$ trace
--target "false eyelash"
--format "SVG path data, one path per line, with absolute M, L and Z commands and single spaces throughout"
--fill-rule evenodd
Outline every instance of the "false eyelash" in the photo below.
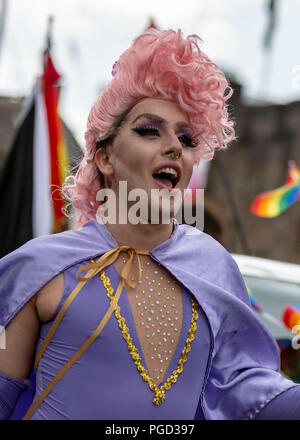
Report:
M 183 143 L 187 146 L 193 148 L 195 148 L 197 145 L 194 139 L 192 139 L 194 138 L 185 134 L 183 134 L 178 137 L 179 141 L 181 138 L 185 138 L 184 139 Z
M 141 136 L 147 136 L 151 135 L 160 136 L 159 130 L 155 127 L 148 126 L 150 127 L 137 127 L 132 129 L 134 132 Z
M 153 127 L 149 126 L 145 127 L 141 126 L 143 127 L 136 127 L 131 130 L 141 136 L 155 136 L 159 137 L 160 133 L 157 127 Z M 186 134 L 181 134 L 178 138 L 181 142 L 185 144 L 187 147 L 194 148 L 197 146 L 195 141 L 192 136 L 190 136 Z M 184 138 L 183 139 L 183 140 L 180 139 Z

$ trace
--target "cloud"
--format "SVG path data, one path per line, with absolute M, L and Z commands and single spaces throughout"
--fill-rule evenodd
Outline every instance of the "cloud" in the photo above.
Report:
M 201 27 L 201 32 L 200 36 L 203 41 L 203 49 L 208 55 L 211 58 L 228 60 L 229 56 L 228 52 L 230 51 L 230 57 L 234 57 L 237 52 L 238 48 L 238 35 L 232 23 L 231 23 L 224 19 L 220 18 L 208 18 Z

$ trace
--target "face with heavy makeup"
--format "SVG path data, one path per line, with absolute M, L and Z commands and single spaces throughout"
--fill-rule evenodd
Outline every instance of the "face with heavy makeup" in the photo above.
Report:
M 118 200 L 119 192 L 119 181 L 127 182 L 127 193 L 135 189 L 142 189 L 147 193 L 148 201 L 148 207 L 151 208 L 151 190 L 163 190 L 167 193 L 183 192 L 187 187 L 193 170 L 194 155 L 193 151 L 194 145 L 188 117 L 175 102 L 157 98 L 145 98 L 137 103 L 129 112 L 119 127 L 111 144 L 102 149 L 97 150 L 95 159 L 99 169 L 103 174 L 107 187 L 114 191 Z M 171 211 L 175 209 L 171 200 Z M 174 212 L 170 212 L 172 217 Z

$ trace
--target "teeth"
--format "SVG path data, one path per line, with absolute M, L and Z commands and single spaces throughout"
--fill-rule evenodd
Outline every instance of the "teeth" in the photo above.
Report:
M 176 178 L 177 178 L 178 174 L 176 170 L 172 168 L 166 167 L 167 168 L 163 168 L 159 170 L 156 174 L 164 173 L 168 173 L 172 175 Z

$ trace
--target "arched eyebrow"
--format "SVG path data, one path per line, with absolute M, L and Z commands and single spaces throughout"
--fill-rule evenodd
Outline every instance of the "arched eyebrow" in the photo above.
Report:
M 133 124 L 138 120 L 144 117 L 145 118 L 147 118 L 156 122 L 160 122 L 162 124 L 166 124 L 167 122 L 166 120 L 159 116 L 155 114 L 149 113 L 144 113 L 136 117 L 132 123 Z M 190 130 L 191 130 L 191 128 L 188 123 L 184 121 L 180 121 L 176 123 L 176 126 L 179 128 L 186 128 Z

